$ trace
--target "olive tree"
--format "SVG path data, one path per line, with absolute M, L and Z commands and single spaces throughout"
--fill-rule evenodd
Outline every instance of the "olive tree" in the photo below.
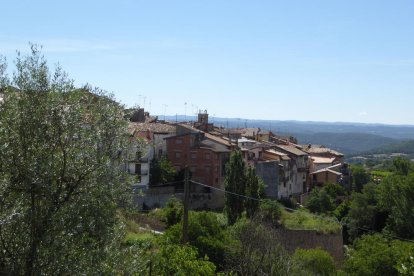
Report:
M 116 214 L 117 206 L 125 200 L 127 185 L 120 169 L 123 163 L 121 149 L 126 148 L 125 123 L 123 117 L 123 108 L 113 100 L 112 96 L 103 91 L 87 86 L 81 89 L 76 89 L 73 82 L 59 66 L 52 72 L 37 46 L 31 45 L 31 54 L 25 55 L 18 54 L 15 64 L 16 68 L 12 78 L 7 77 L 4 69 L 0 70 L 1 89 L 4 99 L 0 106 L 0 271 L 15 274 L 69 274 L 101 272 L 111 267 L 109 254 L 117 237 L 118 222 Z M 5 68 L 6 64 L 2 61 L 0 68 Z

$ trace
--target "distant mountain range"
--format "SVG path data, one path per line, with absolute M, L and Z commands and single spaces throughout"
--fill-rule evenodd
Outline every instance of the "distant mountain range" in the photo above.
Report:
M 414 153 L 414 140 L 407 140 L 409 141 L 404 141 L 397 143 L 373 149 L 368 151 L 364 153 L 364 155 L 375 154 L 386 154 L 399 153 L 403 153 L 409 155 L 413 155 Z
M 406 140 L 414 140 L 414 126 L 410 125 L 394 125 L 376 124 L 354 123 L 341 123 L 320 122 L 265 120 L 251 120 L 239 118 L 223 118 L 210 116 L 209 121 L 213 123 L 217 126 L 229 127 L 231 128 L 238 127 L 242 128 L 247 127 L 258 127 L 262 129 L 270 130 L 274 133 L 281 135 L 290 135 L 296 137 L 300 144 L 317 144 L 324 145 L 348 155 L 382 149 L 389 150 L 394 150 L 401 153 L 403 148 L 412 144 Z M 197 117 L 191 116 L 176 115 L 178 116 L 165 116 L 166 120 L 174 121 L 195 120 Z M 163 120 L 163 115 L 158 117 Z
M 386 146 L 400 142 L 400 140 L 382 136 L 372 134 L 362 133 L 333 133 L 325 132 L 323 133 L 316 133 L 310 134 L 298 133 L 294 133 L 292 136 L 296 137 L 301 144 L 319 144 L 336 150 L 348 155 L 357 153 L 364 152 L 371 149 Z

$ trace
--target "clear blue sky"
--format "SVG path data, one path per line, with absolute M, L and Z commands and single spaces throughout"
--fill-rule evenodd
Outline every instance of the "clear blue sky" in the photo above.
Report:
M 16 55 L 15 50 L 28 51 L 28 41 L 43 45 L 46 57 L 52 64 L 59 62 L 78 85 L 88 83 L 113 92 L 118 100 L 127 105 L 139 104 L 147 109 L 156 114 L 189 114 L 197 108 L 206 110 L 218 117 L 237 117 L 253 119 L 308 120 L 388 123 L 395 124 L 414 124 L 414 0 L 379 1 L 339 1 L 334 0 L 318 1 L 231 1 L 227 0 L 185 1 L 27 1 L 3 1 L 0 16 L 0 53 L 6 56 L 11 64 Z

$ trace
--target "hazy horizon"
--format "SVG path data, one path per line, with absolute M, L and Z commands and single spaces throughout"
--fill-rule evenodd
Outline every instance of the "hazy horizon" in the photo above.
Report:
M 209 118 L 210 122 L 213 120 L 240 120 L 240 124 L 245 124 L 245 120 L 250 123 L 257 121 L 261 121 L 266 122 L 264 121 L 281 122 L 288 122 L 304 124 L 327 124 L 350 125 L 372 125 L 385 126 L 410 127 L 414 127 L 414 124 L 400 124 L 378 123 L 353 122 L 349 121 L 322 121 L 300 120 L 296 120 L 288 119 L 284 120 L 274 119 L 268 119 L 264 118 L 260 119 L 253 119 L 245 117 L 226 117 L 216 116 L 212 117 L 209 113 Z M 187 119 L 192 118 L 192 120 L 197 120 L 197 116 L 195 115 L 176 114 L 174 115 L 170 114 L 166 114 L 165 117 L 170 121 L 176 117 L 180 118 L 187 117 Z M 152 116 L 157 116 L 159 120 L 163 120 L 164 116 L 163 114 L 149 114 Z

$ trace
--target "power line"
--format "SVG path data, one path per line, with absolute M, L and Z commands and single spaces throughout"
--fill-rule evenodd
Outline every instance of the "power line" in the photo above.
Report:
M 362 227 L 357 226 L 353 226 L 349 224 L 341 222 L 340 221 L 315 214 L 306 212 L 306 214 L 309 214 L 314 217 L 323 220 L 339 224 L 342 227 L 347 226 L 348 228 L 357 229 L 364 231 L 382 235 L 383 236 L 388 238 L 395 239 L 407 242 L 414 243 L 414 240 L 411 240 L 404 238 L 384 233 L 370 229 Z M 248 196 L 236 193 L 219 188 L 215 187 L 205 184 L 192 180 L 190 180 L 190 184 L 191 183 L 212 189 L 243 198 L 257 201 L 262 202 L 265 200 Z M 177 181 L 155 186 L 153 187 L 160 187 L 183 183 L 183 181 Z M 302 211 L 281 205 L 281 209 L 282 208 L 288 211 L 295 212 L 302 212 Z M 136 194 L 133 191 L 132 194 Z
M 230 194 L 240 197 L 248 199 L 257 201 L 262 202 L 265 200 L 248 196 L 239 194 L 215 187 L 210 186 L 199 182 L 193 181 L 192 180 L 189 182 L 202 186 L 207 187 Z M 339 221 L 334 219 L 328 218 L 314 214 L 310 213 L 313 216 L 321 219 L 324 220 L 340 224 L 341 225 L 342 225 Z M 295 212 L 299 212 L 301 211 L 291 208 L 281 205 L 283 206 L 280 207 L 288 211 Z
M 338 224 L 342 226 L 340 227 L 346 226 L 351 228 L 358 229 L 365 231 L 382 235 L 382 236 L 407 242 L 414 243 L 414 240 L 411 240 L 396 236 L 382 233 L 382 232 L 377 231 L 365 228 L 364 227 L 352 226 L 334 219 L 332 219 L 314 214 L 310 213 L 307 213 L 313 216 L 322 220 L 333 222 Z M 198 182 L 191 180 L 190 182 L 204 187 L 208 187 L 212 189 L 216 190 L 236 196 L 244 198 L 261 202 L 265 200 L 257 198 L 256 198 L 224 190 L 224 189 L 219 188 L 211 186 Z M 286 210 L 294 212 L 301 212 L 298 210 L 286 207 L 282 205 L 281 207 Z

